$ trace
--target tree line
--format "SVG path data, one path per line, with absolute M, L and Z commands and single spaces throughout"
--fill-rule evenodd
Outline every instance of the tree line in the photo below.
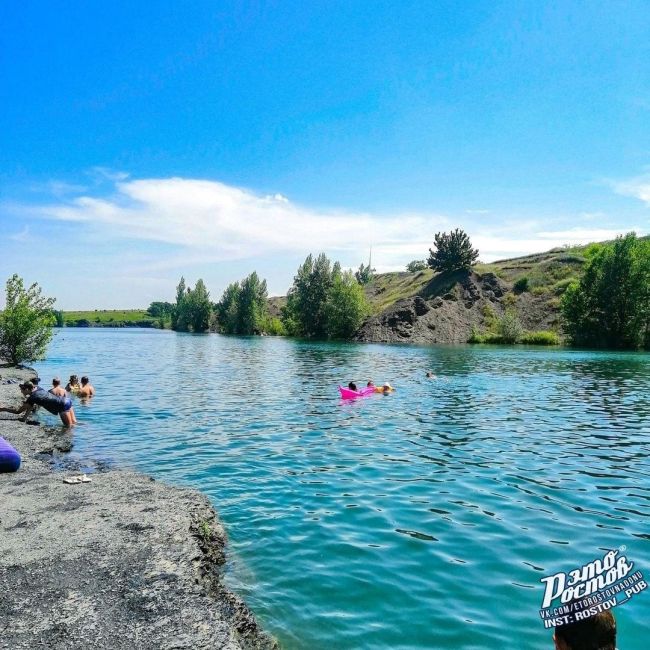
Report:
M 279 317 L 270 315 L 266 281 L 260 279 L 256 272 L 228 286 L 217 303 L 212 303 L 204 280 L 198 280 L 192 289 L 182 277 L 178 285 L 175 303 L 152 302 L 147 312 L 164 326 L 169 321 L 173 330 L 192 332 L 218 331 L 227 334 L 282 334 L 318 339 L 345 339 L 353 336 L 370 312 L 363 286 L 372 280 L 374 269 L 362 264 L 357 272 L 343 271 L 338 261 L 333 263 L 322 253 L 315 258 L 310 254 L 298 269 Z M 585 252 L 588 260 L 582 278 L 568 286 L 561 300 L 563 327 L 569 343 L 574 346 L 621 349 L 650 349 L 650 240 L 629 233 L 609 243 L 590 245 Z M 17 364 L 42 358 L 51 338 L 53 325 L 63 325 L 63 313 L 54 309 L 55 299 L 43 296 L 37 282 L 25 288 L 23 280 L 16 273 L 6 282 L 6 306 L 0 314 L 0 357 Z M 422 271 L 425 265 L 441 273 L 469 270 L 476 262 L 478 255 L 465 231 L 457 229 L 449 233 L 437 233 L 428 260 L 413 260 L 407 267 L 410 272 Z
M 198 280 L 194 288 L 186 286 L 184 278 L 180 280 L 176 294 L 176 301 L 171 307 L 171 328 L 177 331 L 203 332 L 211 330 L 225 334 L 244 335 L 260 334 L 285 335 L 318 339 L 348 339 L 359 327 L 369 313 L 369 306 L 362 287 L 371 271 L 370 267 L 363 267 L 364 275 L 359 279 L 350 271 L 343 271 L 338 261 L 333 263 L 322 253 L 315 258 L 310 254 L 299 268 L 287 296 L 287 302 L 277 317 L 269 313 L 267 283 L 254 272 L 242 280 L 228 285 L 217 303 L 211 303 L 209 294 L 202 280 Z

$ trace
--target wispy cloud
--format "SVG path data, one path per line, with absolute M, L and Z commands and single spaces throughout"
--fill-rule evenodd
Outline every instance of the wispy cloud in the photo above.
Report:
M 612 183 L 614 190 L 618 193 L 625 196 L 629 196 L 640 200 L 650 207 L 650 172 L 641 175 L 627 180 L 615 182 Z
M 43 216 L 74 228 L 75 236 L 85 233 L 90 248 L 93 242 L 115 242 L 116 255 L 125 248 L 117 244 L 126 240 L 143 242 L 138 248 L 148 260 L 146 267 L 152 272 L 234 260 L 259 259 L 324 251 L 350 265 L 366 258 L 371 245 L 373 250 L 373 261 L 379 272 L 401 268 L 409 261 L 426 257 L 435 232 L 460 226 L 467 230 L 484 261 L 544 251 L 557 246 L 586 243 L 613 238 L 622 231 L 605 224 L 605 215 L 594 215 L 593 229 L 582 214 L 556 220 L 559 229 L 548 230 L 549 221 L 499 218 L 480 209 L 473 218 L 466 216 L 464 224 L 452 216 L 437 214 L 374 214 L 341 210 L 321 210 L 296 204 L 281 194 L 263 195 L 216 181 L 182 178 L 130 179 L 126 173 L 101 169 L 101 173 L 108 184 L 108 195 L 105 186 L 70 197 L 58 197 L 45 205 L 20 207 L 21 216 Z M 650 203 L 650 186 L 637 183 L 629 188 Z M 167 254 L 156 259 L 152 243 L 164 246 Z M 582 227 L 562 228 L 565 223 L 583 223 Z M 636 227 L 639 234 L 648 230 Z
M 220 182 L 179 178 L 122 181 L 115 183 L 115 192 L 109 197 L 80 196 L 71 201 L 53 203 L 39 208 L 42 214 L 58 220 L 82 223 L 92 228 L 106 228 L 112 236 L 161 242 L 192 250 L 215 261 L 291 252 L 307 252 L 311 250 L 344 251 L 363 251 L 364 258 L 370 245 L 376 253 L 397 254 L 401 249 L 416 246 L 432 237 L 433 232 L 448 225 L 449 219 L 441 215 L 402 214 L 391 217 L 341 211 L 319 211 L 292 203 L 284 195 L 261 196 L 247 190 L 226 185 Z
M 25 226 L 22 230 L 9 236 L 11 240 L 22 243 L 29 241 L 30 232 L 29 227 Z

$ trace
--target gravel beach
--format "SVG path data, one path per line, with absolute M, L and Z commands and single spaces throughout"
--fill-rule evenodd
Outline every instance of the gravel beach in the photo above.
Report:
M 24 424 L 13 415 L 0 412 L 0 435 L 19 451 L 23 461 L 18 473 L 0 475 L 0 648 L 115 649 L 277 648 L 276 642 L 261 629 L 247 606 L 224 586 L 221 579 L 225 558 L 226 533 L 208 499 L 195 490 L 168 486 L 143 475 L 96 464 L 89 483 L 65 484 L 62 479 L 81 473 L 66 455 L 74 443 L 74 432 L 65 432 L 63 428 Z M 19 406 L 21 399 L 17 384 L 4 384 L 7 379 L 25 381 L 34 372 L 0 365 L 0 405 Z

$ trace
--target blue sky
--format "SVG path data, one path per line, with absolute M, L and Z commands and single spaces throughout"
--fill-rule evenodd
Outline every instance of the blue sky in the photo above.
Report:
M 650 10 L 648 2 L 418 2 L 414 1 L 242 2 L 179 0 L 175 2 L 9 1 L 0 5 L 3 34 L 0 44 L 0 281 L 17 272 L 30 282 L 37 280 L 62 309 L 142 307 L 157 299 L 172 299 L 178 278 L 203 278 L 216 301 L 227 284 L 255 270 L 268 280 L 271 294 L 285 293 L 305 255 L 322 251 L 356 268 L 373 247 L 373 264 L 380 270 L 397 270 L 413 259 L 426 257 L 435 232 L 460 226 L 467 230 L 486 261 L 573 243 L 603 239 L 632 229 L 646 234 L 650 229 Z

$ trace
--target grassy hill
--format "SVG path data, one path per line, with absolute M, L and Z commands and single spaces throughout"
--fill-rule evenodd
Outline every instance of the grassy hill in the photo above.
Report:
M 65 326 L 70 327 L 153 327 L 157 320 L 150 316 L 143 310 L 94 310 L 90 311 L 63 311 Z
M 478 263 L 473 270 L 480 275 L 492 273 L 502 280 L 513 285 L 518 281 L 527 280 L 525 290 L 536 296 L 545 296 L 551 309 L 559 308 L 559 298 L 570 283 L 579 278 L 590 251 L 589 249 L 598 244 L 581 247 L 554 249 L 547 252 L 498 261 L 488 264 Z M 396 272 L 376 275 L 366 287 L 366 293 L 374 314 L 379 313 L 399 300 L 422 294 L 436 275 L 430 268 L 416 273 Z

